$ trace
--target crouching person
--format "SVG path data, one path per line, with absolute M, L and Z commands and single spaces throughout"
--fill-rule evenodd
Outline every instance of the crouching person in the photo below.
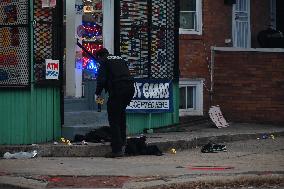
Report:
M 108 94 L 107 109 L 108 117 L 111 133 L 111 144 L 112 152 L 106 154 L 105 157 L 110 158 L 120 157 L 124 155 L 124 151 L 126 143 L 126 108 L 132 99 L 134 94 L 134 82 L 133 78 L 130 74 L 126 61 L 119 56 L 110 55 L 107 49 L 104 48 L 97 51 L 96 56 L 100 63 L 97 80 L 97 85 L 95 95 L 97 101 L 100 97 L 101 93 L 104 88 Z

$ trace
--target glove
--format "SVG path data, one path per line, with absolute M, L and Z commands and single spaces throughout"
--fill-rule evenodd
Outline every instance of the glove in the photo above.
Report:
M 101 95 L 95 95 L 95 100 L 97 104 L 103 104 L 104 103 L 104 99 L 101 97 L 99 96 Z

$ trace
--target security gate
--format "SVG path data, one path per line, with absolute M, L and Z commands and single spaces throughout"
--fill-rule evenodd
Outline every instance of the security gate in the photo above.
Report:
M 251 39 L 250 20 L 250 0 L 236 0 L 236 4 L 233 5 L 233 43 L 234 47 L 245 48 L 250 48 L 251 44 Z
M 18 0 L 16 1 L 6 0 L 4 1 L 0 1 L 0 87 L 28 87 L 30 84 L 30 71 L 29 46 L 30 48 L 29 41 L 29 1 L 25 0 Z
M 56 8 L 46 7 L 42 6 L 43 1 L 39 0 L 34 0 L 34 21 L 33 25 L 34 29 L 34 70 L 35 82 L 37 86 L 60 86 L 62 81 L 63 61 L 64 42 L 63 35 L 63 16 L 62 12 L 63 8 L 63 1 L 57 1 Z M 59 60 L 60 64 L 60 71 L 59 80 L 46 80 L 45 75 L 45 59 L 50 59 Z
M 178 10 L 178 4 L 176 0 L 120 0 L 120 14 L 117 21 L 120 25 L 120 32 L 114 32 L 120 35 L 115 37 L 119 39 L 119 52 L 124 59 L 128 61 L 132 74 L 137 78 L 160 79 L 170 79 L 178 76 Z

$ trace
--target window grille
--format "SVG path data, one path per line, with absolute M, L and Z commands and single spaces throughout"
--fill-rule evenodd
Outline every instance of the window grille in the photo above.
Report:
M 171 0 L 120 0 L 120 7 L 121 8 L 120 15 L 120 52 L 123 58 L 128 61 L 131 72 L 137 78 L 166 79 L 170 79 L 174 77 L 176 72 L 178 61 L 177 55 L 178 45 L 178 28 L 176 25 L 178 21 L 177 10 L 177 1 Z
M 30 84 L 30 61 L 29 56 L 30 52 L 29 31 L 29 0 L 16 0 L 10 1 L 6 1 L 0 1 L 0 87 L 28 87 Z

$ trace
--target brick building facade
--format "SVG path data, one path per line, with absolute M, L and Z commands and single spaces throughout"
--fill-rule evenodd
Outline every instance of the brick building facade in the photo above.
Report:
M 229 121 L 257 122 L 284 122 L 281 119 L 284 111 L 283 98 L 284 93 L 283 89 L 284 73 L 283 67 L 284 63 L 284 49 L 261 49 L 257 40 L 257 35 L 261 30 L 265 30 L 271 22 L 271 0 L 250 0 L 249 8 L 250 16 L 249 21 L 250 27 L 250 48 L 235 48 L 233 37 L 233 4 L 227 4 L 221 1 L 202 0 L 202 28 L 201 32 L 197 34 L 191 33 L 180 34 L 180 77 L 181 82 L 195 80 L 203 80 L 203 105 L 202 110 L 204 116 L 208 111 L 210 105 L 220 105 L 223 113 L 228 117 Z M 213 51 L 212 47 L 217 47 L 218 51 Z M 239 3 L 247 0 L 237 0 Z

